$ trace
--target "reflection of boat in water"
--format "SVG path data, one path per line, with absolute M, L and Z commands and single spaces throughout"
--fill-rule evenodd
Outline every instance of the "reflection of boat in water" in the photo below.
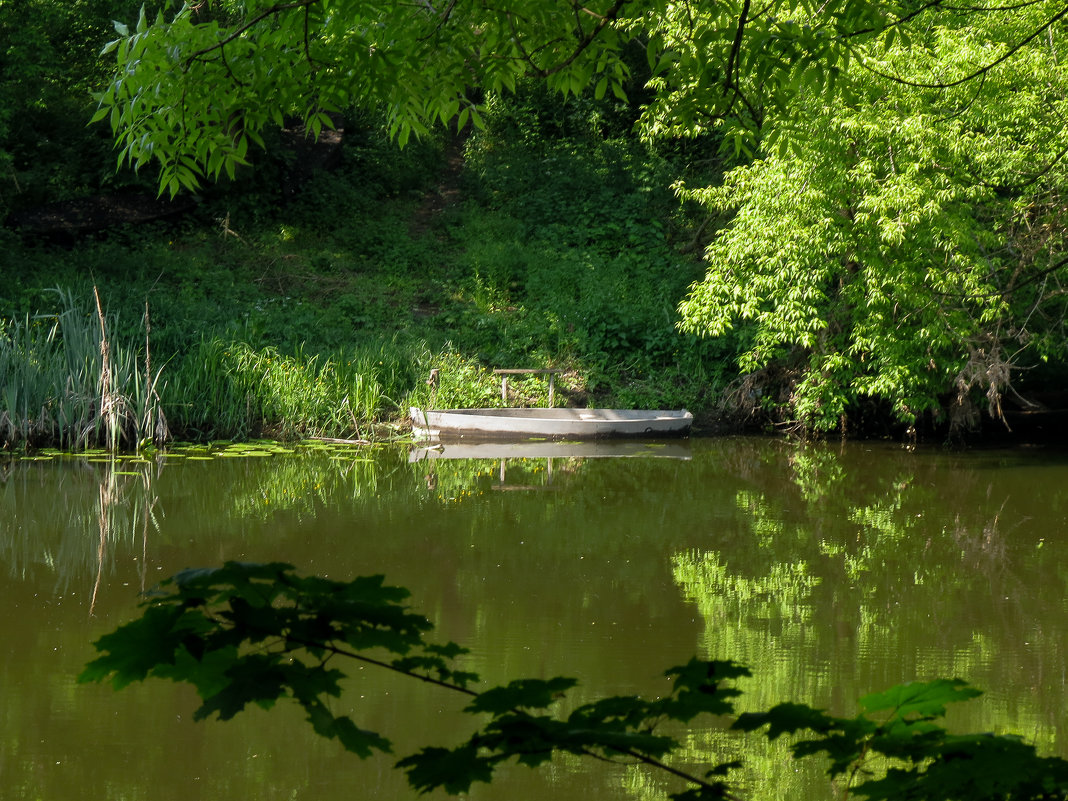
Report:
M 411 451 L 409 457 L 410 462 L 440 459 L 516 459 L 529 458 L 542 459 L 565 458 L 665 458 L 687 460 L 691 458 L 689 443 L 685 441 L 665 441 L 612 440 L 608 441 L 509 442 L 443 443 L 430 447 L 416 448 Z
M 688 431 L 692 424 L 692 414 L 685 410 L 646 410 L 547 408 L 499 408 L 424 410 L 412 407 L 410 411 L 414 433 L 434 440 L 537 439 L 595 439 L 621 437 L 680 435 Z
M 437 467 L 431 463 L 441 460 L 488 460 L 499 461 L 499 481 L 491 489 L 500 491 L 519 490 L 553 490 L 554 459 L 568 460 L 576 458 L 579 462 L 565 462 L 564 472 L 573 472 L 576 465 L 586 458 L 658 458 L 682 460 L 692 459 L 688 440 L 658 441 L 632 440 L 569 441 L 537 441 L 513 442 L 495 441 L 436 443 L 428 447 L 413 448 L 409 455 L 409 463 L 428 462 L 428 487 L 435 488 L 437 481 Z M 545 460 L 545 483 L 540 485 L 522 484 L 507 484 L 506 479 L 506 467 L 510 460 L 524 460 L 528 459 Z

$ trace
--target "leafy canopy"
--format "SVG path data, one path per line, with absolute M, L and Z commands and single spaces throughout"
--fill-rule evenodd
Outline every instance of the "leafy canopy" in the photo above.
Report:
M 438 122 L 481 123 L 479 100 L 489 94 L 514 91 L 518 78 L 532 74 L 565 96 L 591 90 L 597 99 L 609 93 L 626 100 L 628 83 L 649 79 L 655 94 L 644 123 L 652 134 L 690 135 L 729 119 L 728 132 L 744 148 L 769 107 L 786 111 L 801 88 L 830 91 L 860 43 L 891 34 L 929 7 L 876 0 L 779 0 L 755 5 L 749 0 L 674 2 L 667 0 L 509 0 L 493 3 L 451 1 L 402 3 L 367 0 L 207 0 L 150 18 L 144 11 L 134 27 L 115 23 L 120 37 L 105 48 L 117 61 L 113 80 L 99 96 L 97 119 L 109 119 L 120 148 L 119 160 L 140 167 L 156 159 L 161 165 L 160 188 L 172 194 L 196 186 L 203 174 L 215 179 L 246 163 L 250 144 L 262 145 L 264 128 L 294 118 L 315 135 L 331 123 L 329 113 L 355 106 L 386 110 L 390 132 L 402 143 Z M 632 76 L 627 55 L 635 51 L 644 54 L 644 74 Z
M 694 660 L 666 671 L 673 684 L 666 696 L 652 701 L 633 696 L 613 696 L 579 706 L 564 717 L 551 709 L 576 682 L 568 678 L 525 678 L 479 692 L 478 677 L 453 666 L 466 650 L 453 643 L 438 645 L 426 641 L 429 621 L 402 605 L 408 591 L 386 585 L 380 575 L 343 582 L 297 575 L 289 565 L 228 563 L 218 569 L 185 571 L 168 580 L 144 602 L 142 616 L 96 641 L 101 655 L 84 669 L 80 681 L 111 681 L 116 689 L 152 676 L 193 684 L 203 701 L 195 717 L 230 719 L 252 702 L 266 708 L 287 697 L 302 706 L 314 731 L 362 758 L 392 750 L 389 739 L 331 711 L 329 700 L 341 694 L 338 657 L 388 670 L 468 698 L 465 711 L 484 720 L 482 727 L 464 743 L 449 749 L 430 745 L 396 762 L 419 793 L 441 788 L 452 795 L 467 792 L 474 782 L 491 782 L 495 768 L 508 760 L 536 768 L 559 752 L 623 764 L 639 764 L 682 780 L 683 788 L 667 796 L 678 801 L 739 798 L 725 778 L 741 763 L 727 762 L 686 770 L 670 759 L 683 745 L 665 726 L 690 723 L 701 714 L 730 717 L 741 691 L 728 684 L 751 673 L 734 662 Z M 1068 761 L 1041 757 L 1019 738 L 989 735 L 951 735 L 936 723 L 948 705 L 980 694 L 957 679 L 904 685 L 861 699 L 862 714 L 840 719 L 802 704 L 783 703 L 765 711 L 739 715 L 730 726 L 736 732 L 767 730 L 768 738 L 801 734 L 791 747 L 796 758 L 822 754 L 830 758 L 829 776 L 846 778 L 846 786 L 869 799 L 978 799 L 1068 799 Z M 890 758 L 890 769 L 869 776 L 880 758 Z

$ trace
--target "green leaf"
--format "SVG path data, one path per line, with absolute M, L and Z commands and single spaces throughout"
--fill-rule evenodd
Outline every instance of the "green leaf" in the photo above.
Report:
M 717 801 L 720 799 L 730 799 L 736 797 L 730 792 L 730 788 L 725 783 L 715 783 L 710 786 L 704 787 L 691 788 L 677 793 L 670 793 L 667 797 L 673 801 Z
M 454 749 L 432 747 L 426 748 L 397 762 L 396 766 L 405 770 L 412 787 L 422 793 L 441 788 L 453 795 L 469 791 L 472 784 L 477 781 L 488 783 L 492 780 L 494 765 L 500 759 L 480 756 L 478 747 L 470 743 Z
M 693 658 L 686 665 L 673 667 L 664 673 L 668 676 L 674 676 L 673 695 L 650 706 L 654 714 L 661 714 L 686 723 L 699 714 L 729 714 L 733 712 L 733 704 L 728 700 L 741 694 L 735 688 L 725 688 L 718 686 L 723 681 L 751 675 L 749 669 L 730 661 L 710 661 Z
M 859 704 L 866 714 L 884 711 L 892 711 L 891 719 L 905 720 L 910 717 L 932 718 L 945 715 L 945 704 L 964 701 L 982 695 L 981 691 L 972 688 L 965 681 L 958 679 L 949 680 L 940 679 L 929 682 L 914 682 L 898 685 L 884 692 L 871 694 L 861 698 Z
M 195 627 L 183 609 L 170 607 L 150 607 L 144 611 L 141 618 L 124 625 L 115 631 L 103 636 L 94 643 L 95 649 L 106 654 L 89 663 L 78 677 L 79 682 L 101 681 L 110 676 L 114 689 L 119 689 L 133 682 L 145 679 L 157 665 L 169 665 L 174 663 L 177 651 L 183 647 L 183 641 L 190 630 Z
M 324 737 L 338 740 L 344 748 L 362 759 L 370 758 L 375 752 L 390 753 L 392 749 L 390 741 L 377 733 L 360 729 L 348 716 L 334 717 L 323 705 L 316 705 L 308 708 L 308 719 L 316 733 Z
M 459 645 L 454 642 L 449 642 L 445 644 L 427 644 L 424 649 L 430 653 L 439 655 L 448 659 L 453 659 L 461 655 L 470 653 L 470 649 Z
M 855 788 L 857 794 L 878 801 L 903 798 L 934 799 L 950 801 L 1002 801 L 1006 799 L 1063 799 L 1068 791 L 1068 762 L 1061 759 L 1039 757 L 1032 746 L 1015 737 L 980 734 L 947 737 L 944 743 L 926 750 L 924 762 L 907 768 L 892 767 L 883 778 L 864 782 Z
M 758 729 L 765 725 L 769 727 L 767 734 L 768 740 L 774 740 L 785 734 L 792 734 L 802 730 L 810 730 L 820 733 L 829 731 L 838 721 L 822 711 L 803 704 L 783 702 L 766 712 L 741 714 L 731 727 L 732 730 L 750 732 Z
M 546 708 L 559 699 L 562 693 L 576 685 L 576 680 L 563 677 L 555 677 L 549 680 L 531 679 L 515 680 L 504 686 L 496 687 L 479 694 L 477 698 L 468 705 L 467 711 L 500 714 L 516 709 L 537 709 Z
M 206 699 L 194 714 L 195 720 L 203 720 L 214 714 L 221 720 L 230 720 L 251 702 L 267 708 L 287 694 L 287 678 L 292 672 L 281 664 L 277 655 L 251 654 L 234 663 L 226 672 L 227 683 L 223 689 Z
M 649 702 L 637 697 L 613 696 L 581 706 L 574 710 L 568 718 L 568 723 L 578 726 L 591 726 L 614 722 L 630 727 L 638 727 L 653 715 Z

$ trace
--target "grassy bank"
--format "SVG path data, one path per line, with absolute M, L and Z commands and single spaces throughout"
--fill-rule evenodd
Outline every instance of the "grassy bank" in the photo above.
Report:
M 725 377 L 731 346 L 680 335 L 675 328 L 675 303 L 702 271 L 700 262 L 683 247 L 693 236 L 669 188 L 678 164 L 619 134 L 601 107 L 576 105 L 546 118 L 547 104 L 535 97 L 496 107 L 487 131 L 462 139 L 420 143 L 399 151 L 372 129 L 349 123 L 338 168 L 303 178 L 280 149 L 234 186 L 213 188 L 181 221 L 111 231 L 66 247 L 2 232 L 7 280 L 0 287 L 3 446 L 114 444 L 123 448 L 160 436 L 164 419 L 172 437 L 202 439 L 261 435 L 365 437 L 379 425 L 404 418 L 408 405 L 499 405 L 499 386 L 489 371 L 495 367 L 556 367 L 566 371 L 558 382 L 559 403 L 710 410 Z M 109 369 L 128 412 L 118 430 L 101 411 L 100 376 Z M 114 366 L 89 356 L 100 350 L 94 286 L 102 299 Z M 535 378 L 516 383 L 520 403 L 544 399 L 545 387 Z M 85 353 L 69 387 L 64 378 L 77 339 Z M 425 383 L 432 368 L 440 372 L 437 387 Z M 158 398 L 151 415 L 140 398 Z M 143 387 L 147 355 L 152 387 Z

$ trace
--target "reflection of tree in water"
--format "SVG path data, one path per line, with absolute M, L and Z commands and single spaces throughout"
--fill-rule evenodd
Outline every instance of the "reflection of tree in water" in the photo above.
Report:
M 706 624 L 705 645 L 708 652 L 751 666 L 755 678 L 738 683 L 745 692 L 738 707 L 741 712 L 768 708 L 781 700 L 816 696 L 827 679 L 826 666 L 797 657 L 811 652 L 813 591 L 821 582 L 804 561 L 770 563 L 765 574 L 748 576 L 730 569 L 720 553 L 690 551 L 673 557 L 674 576 L 687 600 L 695 604 Z M 793 762 L 785 739 L 770 743 L 760 736 L 742 736 L 719 729 L 691 732 L 687 738 L 686 758 L 696 764 L 712 760 L 739 759 L 746 765 L 736 778 L 752 799 L 767 798 L 771 787 L 780 797 L 811 798 L 813 789 L 820 786 L 822 765 Z M 753 529 L 761 548 L 772 547 L 771 533 L 783 529 L 749 493 L 740 492 L 738 507 L 754 511 Z
M 226 476 L 231 507 L 227 510 L 214 509 L 211 514 L 223 513 L 234 519 L 245 521 L 266 521 L 280 515 L 287 515 L 301 522 L 314 520 L 326 508 L 348 501 L 357 502 L 374 497 L 389 486 L 389 471 L 371 450 L 363 449 L 343 449 L 323 447 L 295 458 L 273 459 L 269 470 L 260 469 L 245 473 L 243 480 L 239 464 L 236 476 Z
M 989 473 L 982 459 L 948 456 L 906 457 L 884 450 L 874 458 L 853 446 L 838 452 L 830 448 L 799 448 L 780 459 L 738 459 L 737 468 L 751 486 L 734 492 L 748 538 L 733 536 L 724 550 L 682 552 L 673 557 L 675 579 L 705 620 L 707 656 L 739 660 L 754 669 L 743 704 L 767 705 L 782 700 L 803 701 L 851 715 L 859 696 L 909 679 L 960 676 L 987 690 L 990 696 L 959 710 L 951 721 L 974 730 L 1016 731 L 1035 739 L 1041 750 L 1068 753 L 1063 718 L 1066 689 L 1063 670 L 1068 623 L 1063 568 L 1066 542 L 1053 543 L 1043 523 L 1034 520 L 1034 492 L 1022 493 L 1014 472 Z M 746 753 L 760 783 L 782 788 L 796 785 L 795 764 L 783 773 L 777 751 L 754 760 L 747 746 Z M 719 760 L 734 738 L 714 731 L 701 735 Z M 1063 495 L 1042 504 L 1062 509 Z M 1059 487 L 1054 475 L 1045 475 L 1045 487 Z M 784 472 L 792 487 L 781 485 Z

